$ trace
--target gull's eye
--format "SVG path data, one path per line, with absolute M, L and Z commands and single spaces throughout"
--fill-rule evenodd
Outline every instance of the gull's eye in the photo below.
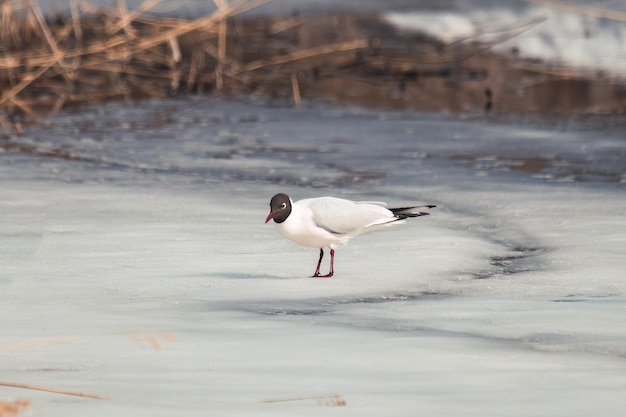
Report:
M 281 205 L 281 209 L 285 209 L 287 205 L 285 204 L 287 203 L 282 203 Z

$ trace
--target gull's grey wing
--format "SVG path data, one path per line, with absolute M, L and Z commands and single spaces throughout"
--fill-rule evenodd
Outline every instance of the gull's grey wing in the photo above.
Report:
M 398 220 L 393 213 L 382 206 L 368 203 L 353 202 L 348 200 L 330 197 L 322 197 L 303 201 L 311 210 L 313 214 L 313 221 L 319 226 L 333 233 L 340 234 L 357 234 L 363 231 L 366 227 L 392 222 Z

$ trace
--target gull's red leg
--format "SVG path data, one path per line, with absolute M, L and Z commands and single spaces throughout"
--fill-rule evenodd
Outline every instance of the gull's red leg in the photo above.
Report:
M 334 262 L 335 250 L 331 248 L 331 254 L 330 267 L 330 271 L 327 277 L 332 277 L 334 274 Z
M 320 253 L 320 260 L 318 264 L 317 265 L 317 271 L 315 271 L 315 275 L 312 276 L 315 278 L 328 278 L 332 277 L 335 273 L 335 250 L 331 248 L 330 253 L 330 271 L 328 274 L 324 275 L 320 275 L 320 265 L 322 262 L 322 257 Z
M 320 277 L 320 270 L 321 264 L 324 254 L 323 248 L 320 248 L 320 254 L 319 259 L 316 270 L 313 276 L 311 277 Z

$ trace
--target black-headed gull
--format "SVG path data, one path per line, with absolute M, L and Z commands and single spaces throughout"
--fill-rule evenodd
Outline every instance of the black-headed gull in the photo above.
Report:
M 405 218 L 417 217 L 430 214 L 424 211 L 437 206 L 429 205 L 386 209 L 385 203 L 373 202 L 356 202 L 340 198 L 330 197 L 311 198 L 298 201 L 294 203 L 286 194 L 277 194 L 270 200 L 270 212 L 266 218 L 265 223 L 273 219 L 278 232 L 288 239 L 303 246 L 319 248 L 320 252 L 318 264 L 313 277 L 332 277 L 334 273 L 334 263 L 335 247 L 340 244 L 345 244 L 354 237 L 362 233 L 379 229 L 402 223 Z M 320 269 L 325 247 L 329 247 L 331 256 L 330 263 L 330 272 L 326 275 L 320 275 Z

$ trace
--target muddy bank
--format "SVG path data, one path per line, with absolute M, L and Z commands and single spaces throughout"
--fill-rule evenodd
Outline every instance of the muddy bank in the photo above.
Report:
M 344 42 L 356 39 L 368 39 L 367 47 L 343 53 L 309 58 L 279 66 L 260 68 L 256 74 L 263 82 L 249 84 L 253 92 L 291 99 L 293 95 L 292 75 L 297 74 L 299 93 L 303 98 L 314 99 L 324 98 L 341 105 L 353 105 L 391 109 L 413 109 L 429 111 L 512 113 L 546 116 L 567 116 L 575 114 L 626 114 L 626 84 L 617 82 L 608 74 L 600 72 L 591 76 L 536 60 L 532 61 L 518 58 L 518 51 L 511 50 L 509 56 L 490 52 L 493 45 L 470 42 L 447 44 L 420 34 L 399 30 L 377 15 L 306 16 L 297 27 L 271 37 L 279 44 L 294 50 L 320 47 L 328 43 Z M 252 43 L 254 39 L 267 39 L 262 36 L 274 22 L 265 20 L 248 23 L 262 33 L 243 43 Z M 279 51 L 272 48 L 272 42 L 264 42 L 257 52 L 274 56 Z M 244 53 L 238 58 L 244 61 L 251 58 Z

